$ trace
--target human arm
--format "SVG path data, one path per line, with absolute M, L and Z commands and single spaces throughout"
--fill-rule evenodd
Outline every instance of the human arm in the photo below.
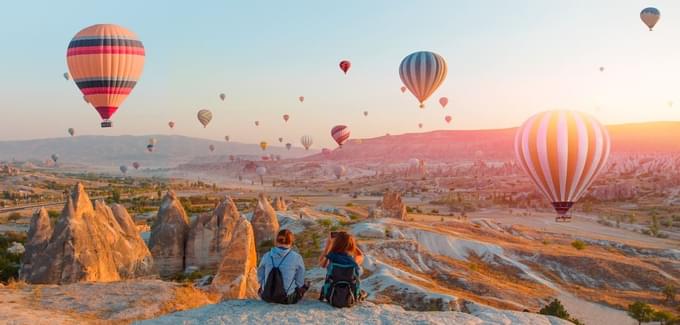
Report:
M 296 288 L 299 288 L 304 286 L 305 269 L 304 262 L 301 256 L 298 255 L 298 260 L 296 268 L 295 273 L 294 279 Z
M 320 257 L 319 258 L 319 265 L 324 268 L 327 267 L 328 263 L 327 255 L 329 254 L 332 244 L 332 238 L 329 236 L 327 239 L 324 249 Z
M 363 263 L 364 258 L 364 254 L 363 253 L 359 247 L 357 247 L 354 253 L 355 256 L 354 257 L 357 264 L 357 265 L 361 266 Z

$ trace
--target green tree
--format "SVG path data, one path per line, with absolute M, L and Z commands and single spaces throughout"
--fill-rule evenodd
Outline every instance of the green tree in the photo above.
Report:
M 653 308 L 644 302 L 637 301 L 628 306 L 627 312 L 630 317 L 638 321 L 639 325 L 645 322 L 649 322 L 653 320 L 654 314 L 655 312 Z
M 655 321 L 660 322 L 661 325 L 670 324 L 672 320 L 674 323 L 677 319 L 674 315 L 669 312 L 665 311 L 654 311 L 653 318 L 652 316 L 652 321 Z
M 576 240 L 572 242 L 571 245 L 578 250 L 582 250 L 586 248 L 587 244 L 584 242 L 580 240 Z
M 569 319 L 570 316 L 565 307 L 561 303 L 558 299 L 555 299 L 547 305 L 542 308 L 539 312 L 540 314 L 554 316 L 563 319 Z
M 674 304 L 675 302 L 675 298 L 677 294 L 677 289 L 673 284 L 669 284 L 664 287 L 664 288 L 662 292 L 666 298 L 666 302 L 670 304 Z
M 120 203 L 121 195 L 120 190 L 116 189 L 112 189 L 111 194 L 111 198 L 112 202 L 119 203 Z

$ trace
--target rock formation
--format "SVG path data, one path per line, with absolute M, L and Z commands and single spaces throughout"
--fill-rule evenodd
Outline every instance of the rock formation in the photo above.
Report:
M 402 201 L 400 194 L 397 192 L 387 190 L 384 195 L 382 201 L 378 202 L 377 205 L 379 211 L 374 211 L 372 216 L 376 216 L 406 220 L 407 216 L 406 205 Z
M 216 270 L 220 265 L 224 253 L 227 249 L 236 233 L 235 234 L 237 224 L 247 220 L 241 217 L 236 205 L 230 197 L 225 197 L 216 208 L 212 214 L 205 214 L 199 217 L 193 222 L 189 231 L 186 246 L 185 269 L 192 268 L 196 268 L 206 270 Z
M 45 249 L 48 244 L 52 232 L 52 228 L 46 208 L 41 208 L 35 211 L 32 217 L 28 233 L 28 238 L 24 247 L 25 251 L 22 257 L 22 266 L 20 272 L 20 276 L 23 280 L 27 274 L 31 274 L 32 263 L 37 255 Z
M 274 240 L 279 229 L 279 225 L 277 215 L 264 193 L 260 193 L 258 197 L 258 202 L 253 213 L 251 222 L 254 232 L 256 245 L 259 245 L 263 242 L 269 240 Z
M 257 278 L 257 256 L 254 231 L 250 223 L 244 218 L 239 218 L 235 224 L 233 230 L 233 236 L 228 247 L 224 251 L 224 255 L 217 273 L 212 281 L 211 288 L 215 291 L 221 294 L 222 299 L 237 299 L 256 298 L 259 286 Z
M 96 201 L 94 207 L 82 185 L 78 183 L 74 188 L 44 249 L 32 254 L 27 254 L 20 276 L 30 283 L 62 284 L 83 281 L 114 281 L 149 274 L 152 267 L 151 258 L 138 233 L 126 231 L 133 222 L 123 207 L 116 207 L 118 216 L 114 216 L 113 211 L 101 201 Z M 45 235 L 45 215 L 34 217 L 35 222 L 34 231 L 28 241 L 34 247 L 40 247 L 41 240 Z
M 179 200 L 176 196 L 174 192 L 170 191 L 162 199 L 161 206 L 153 225 L 149 241 L 149 248 L 154 259 L 154 262 L 161 276 L 171 276 L 184 270 L 185 245 L 189 229 L 189 222 L 185 211 Z
M 280 196 L 276 198 L 274 202 L 274 209 L 277 211 L 285 211 L 287 210 L 287 206 L 285 200 L 283 199 L 284 198 Z

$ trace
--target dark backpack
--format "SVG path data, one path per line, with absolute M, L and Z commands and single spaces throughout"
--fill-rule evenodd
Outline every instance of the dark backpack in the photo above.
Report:
M 360 289 L 359 272 L 358 267 L 354 265 L 350 265 L 334 263 L 330 263 L 327 269 L 327 273 L 325 281 L 321 291 L 321 295 L 320 300 L 325 300 L 330 304 L 335 307 L 343 308 L 352 306 L 358 302 L 360 294 Z
M 271 303 L 276 303 L 283 304 L 287 303 L 287 297 L 288 299 L 287 291 L 284 285 L 283 281 L 283 277 L 281 272 L 279 268 L 285 259 L 290 253 L 290 250 L 282 259 L 278 265 L 279 266 L 275 266 L 272 254 L 270 252 L 270 256 L 272 264 L 272 268 L 269 273 L 266 279 L 265 284 L 262 291 L 261 298 L 265 301 Z

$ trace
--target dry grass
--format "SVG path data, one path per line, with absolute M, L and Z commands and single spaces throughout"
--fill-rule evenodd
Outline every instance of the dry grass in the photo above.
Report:
M 175 299 L 164 304 L 161 309 L 163 314 L 195 308 L 209 304 L 213 304 L 219 301 L 220 294 L 210 293 L 197 289 L 191 285 L 187 285 L 185 286 L 179 286 L 175 288 Z
M 12 278 L 11 278 L 7 284 L 5 286 L 6 288 L 11 289 L 23 289 L 27 287 L 29 285 L 23 280 L 19 280 Z

